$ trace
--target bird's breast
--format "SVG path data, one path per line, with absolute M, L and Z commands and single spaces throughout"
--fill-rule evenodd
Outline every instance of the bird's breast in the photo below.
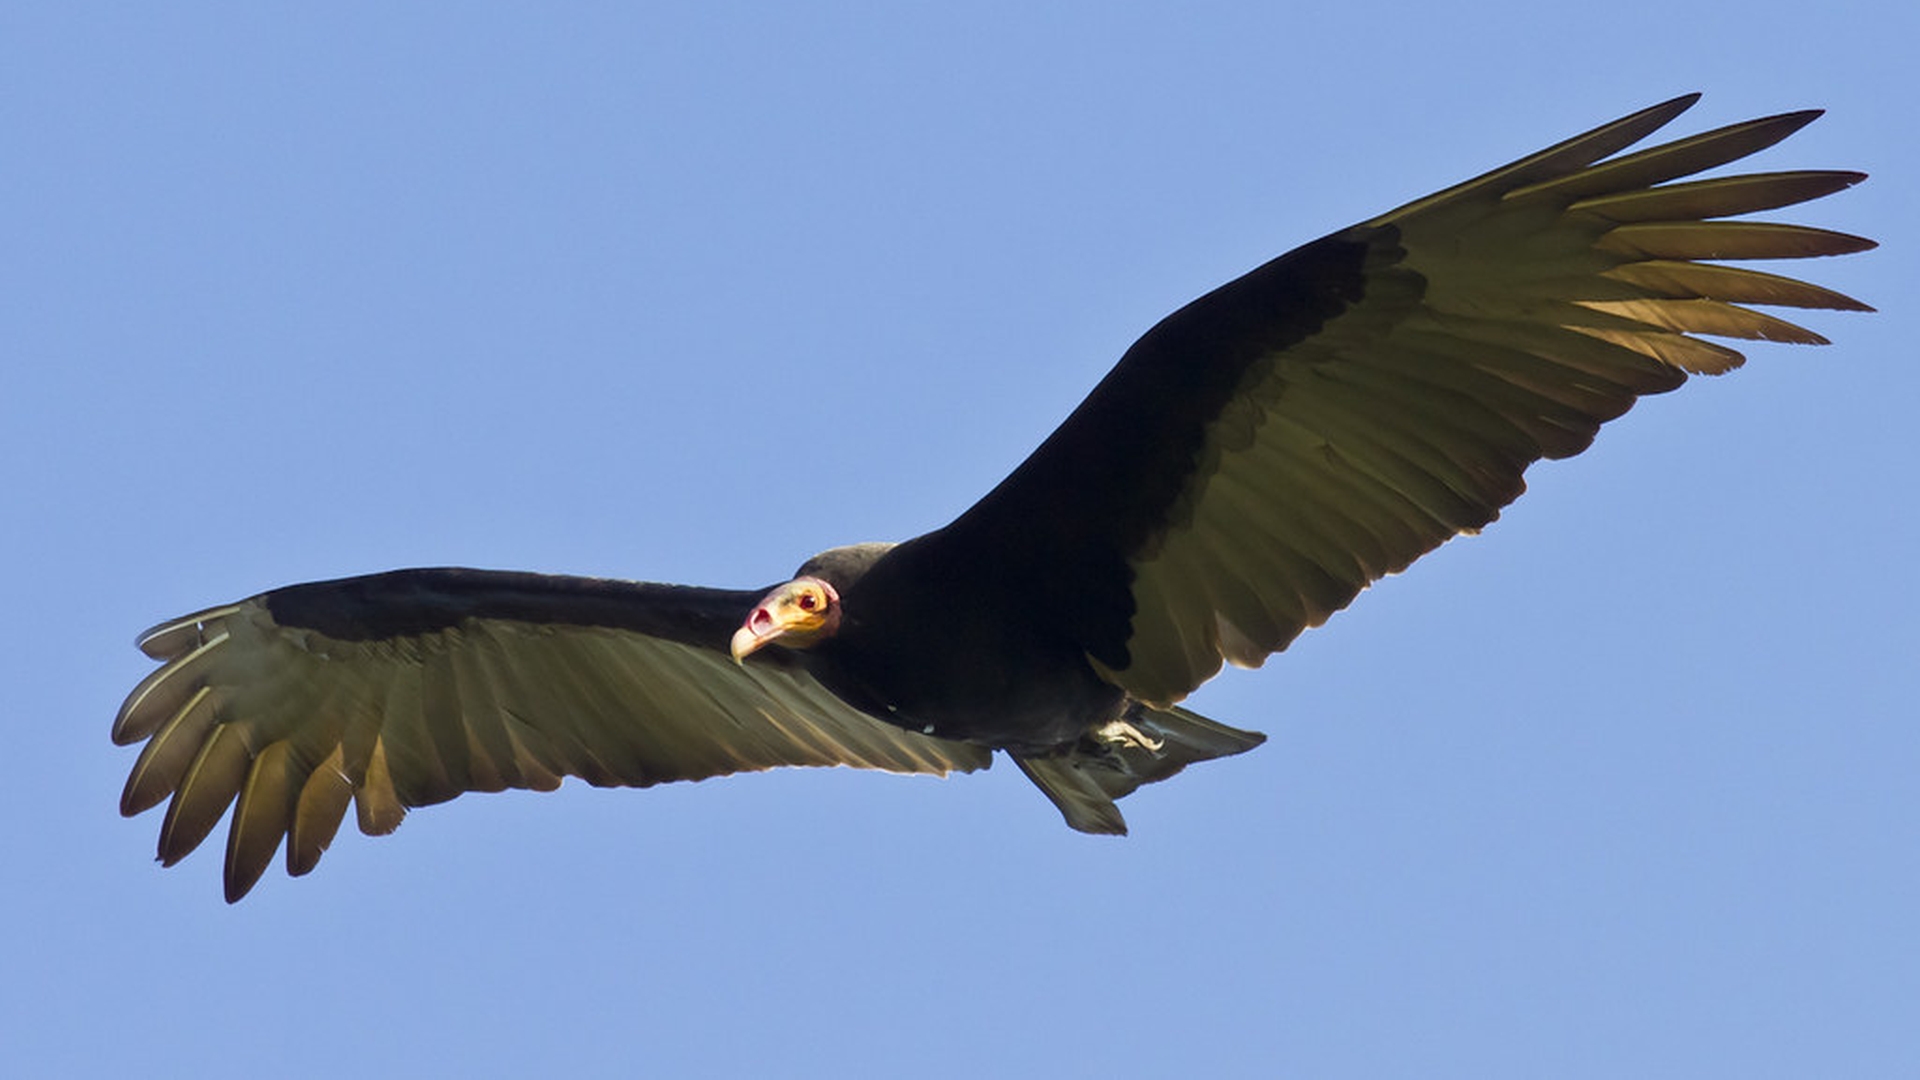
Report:
M 1024 640 L 1017 630 L 967 634 L 933 631 L 901 632 L 850 621 L 838 638 L 809 658 L 809 666 L 820 681 L 853 707 L 910 731 L 1002 749 L 1038 754 L 1076 742 L 1084 733 L 1117 717 L 1125 704 L 1122 691 L 1100 679 L 1081 652 L 1064 644 Z

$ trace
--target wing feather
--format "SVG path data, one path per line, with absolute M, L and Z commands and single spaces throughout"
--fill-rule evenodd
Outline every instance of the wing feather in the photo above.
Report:
M 1775 259 L 1843 255 L 1871 249 L 1874 242 L 1858 236 L 1817 228 L 1779 223 L 1742 221 L 1653 221 L 1617 226 L 1595 242 L 1598 249 L 1622 255 L 1650 259 Z
M 293 760 L 291 743 L 283 741 L 269 744 L 254 757 L 233 811 L 226 858 L 227 871 L 226 888 L 228 901 L 236 901 L 253 887 L 271 862 L 289 826 L 290 817 L 296 808 L 302 779 Z
M 231 808 L 224 881 L 230 902 L 252 888 L 284 841 L 289 874 L 312 871 L 352 803 L 360 830 L 374 836 L 395 829 L 408 810 L 472 791 L 555 788 L 569 774 L 603 786 L 641 786 L 791 765 L 837 765 L 936 774 L 986 767 L 989 751 L 906 731 L 849 708 L 793 664 L 735 665 L 725 650 L 726 627 L 743 616 L 756 594 L 467 571 L 416 571 L 282 590 L 164 624 L 140 640 L 165 665 L 134 688 L 115 723 L 117 741 L 147 740 L 128 780 L 121 807 L 130 816 L 171 798 L 158 844 L 162 862 L 174 864 L 198 846 Z
M 385 740 L 376 737 L 353 793 L 358 827 L 363 834 L 371 836 L 387 835 L 396 830 L 403 819 L 407 808 L 394 779 Z
M 204 743 L 173 793 L 160 833 L 158 855 L 164 865 L 173 865 L 200 844 L 217 824 L 243 783 L 252 755 L 244 730 L 228 725 L 217 725 Z
M 1578 200 L 1568 209 L 1572 212 L 1593 214 L 1615 223 L 1685 224 L 1787 207 L 1833 194 L 1867 179 L 1865 173 L 1829 170 L 1802 170 L 1746 174 L 1670 184 L 1638 190 L 1624 190 Z M 1851 250 L 1865 250 L 1875 245 L 1867 241 Z M 1685 257 L 1725 257 L 1694 252 Z
M 124 789 L 121 804 L 122 813 L 130 816 L 160 804 L 177 789 L 215 724 L 212 687 L 201 685 L 159 726 L 136 761 Z M 156 699 L 150 699 L 153 705 L 172 704 Z M 154 716 L 166 715 L 156 708 Z
M 336 745 L 326 758 L 318 765 L 301 786 L 288 827 L 287 866 L 290 876 L 301 876 L 312 870 L 331 843 L 353 799 L 354 785 L 343 769 L 343 747 Z
M 1673 300 L 1704 301 L 1725 308 L 1747 303 L 1804 308 L 1861 311 L 1873 310 L 1863 303 L 1839 293 L 1801 281 L 1748 268 L 1701 264 L 1669 259 L 1660 259 L 1628 263 L 1608 271 L 1606 277 L 1634 286 L 1644 296 Z M 1679 322 L 1669 328 L 1687 332 L 1721 333 L 1708 324 Z M 1745 316 L 1759 314 L 1742 311 Z

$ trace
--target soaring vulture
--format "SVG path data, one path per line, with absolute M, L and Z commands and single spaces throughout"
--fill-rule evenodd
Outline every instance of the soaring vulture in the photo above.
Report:
M 1638 397 L 1739 366 L 1741 353 L 1695 336 L 1822 344 L 1821 336 L 1743 304 L 1869 311 L 1846 295 L 1720 261 L 1837 255 L 1873 247 L 1865 238 L 1796 225 L 1725 219 L 1823 197 L 1864 179 L 1853 171 L 1789 171 L 1682 180 L 1778 143 L 1819 115 L 1809 110 L 1740 123 L 1633 153 L 1621 153 L 1692 105 L 1693 94 L 1644 110 L 1290 252 L 1188 304 L 1149 329 L 1056 431 L 1006 479 L 946 527 L 903 543 L 840 547 L 810 558 L 785 585 L 747 591 L 465 569 L 414 569 L 287 587 L 162 623 L 137 641 L 161 665 L 131 692 L 112 727 L 117 744 L 145 742 L 120 801 L 126 816 L 168 801 L 157 852 L 169 866 L 196 848 L 232 805 L 224 874 L 229 902 L 250 890 L 284 840 L 291 875 L 312 871 L 352 804 L 363 833 L 389 833 L 408 810 L 472 791 L 555 788 L 569 775 L 599 786 L 641 786 L 782 766 L 837 765 L 936 775 L 985 768 L 1003 750 L 1081 832 L 1124 834 L 1115 800 L 1196 762 L 1250 750 L 1265 737 L 1212 722 L 1177 705 L 1223 665 L 1256 666 L 1380 579 L 1457 534 L 1479 530 L 1520 493 L 1530 463 L 1577 454 Z

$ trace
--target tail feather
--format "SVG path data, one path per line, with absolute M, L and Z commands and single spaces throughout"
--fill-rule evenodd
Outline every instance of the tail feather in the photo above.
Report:
M 1264 743 L 1266 735 L 1225 726 L 1183 708 L 1157 709 L 1135 703 L 1122 720 L 1089 735 L 1064 752 L 1046 756 L 1014 757 L 1015 763 L 1058 808 L 1071 828 L 1091 834 L 1126 835 L 1127 825 L 1115 802 L 1145 784 L 1162 781 L 1195 762 L 1242 753 Z

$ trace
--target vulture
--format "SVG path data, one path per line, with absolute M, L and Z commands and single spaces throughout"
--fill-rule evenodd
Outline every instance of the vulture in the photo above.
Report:
M 1859 253 L 1871 240 L 1818 228 L 1740 218 L 1832 194 L 1864 179 L 1857 171 L 1796 170 L 1693 177 L 1776 144 L 1820 115 L 1800 110 L 1628 152 L 1695 102 L 1692 94 L 1641 111 L 1288 252 L 1189 303 L 1151 327 L 1057 429 L 1003 481 L 943 528 L 900 543 L 860 543 L 815 554 L 783 585 L 743 590 L 457 568 L 411 569 L 285 587 L 167 621 L 138 636 L 138 647 L 161 664 L 130 692 L 111 729 L 117 745 L 143 744 L 119 804 L 129 817 L 166 801 L 157 854 L 169 866 L 191 853 L 231 810 L 223 874 L 229 903 L 247 894 L 283 845 L 290 875 L 312 871 L 351 808 L 363 834 L 388 834 L 408 811 L 471 791 L 551 790 L 571 776 L 597 786 L 644 786 L 785 766 L 844 766 L 928 775 L 982 769 L 1004 751 L 1078 831 L 1124 834 L 1116 800 L 1198 762 L 1251 750 L 1265 737 L 1204 718 L 1178 704 L 1226 663 L 1251 668 L 1450 536 L 1478 531 L 1520 494 L 1529 464 L 1576 455 L 1640 397 L 1739 366 L 1742 354 L 1712 338 L 1824 344 L 1822 336 L 1752 306 L 1871 311 L 1841 293 L 1731 262 Z

